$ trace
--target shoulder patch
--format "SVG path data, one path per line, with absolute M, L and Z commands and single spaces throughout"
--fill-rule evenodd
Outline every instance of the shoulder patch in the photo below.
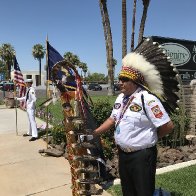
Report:
M 142 110 L 142 107 L 136 104 L 134 104 L 130 106 L 130 110 L 134 112 L 137 112 Z
M 163 113 L 158 105 L 155 106 L 151 108 L 151 109 L 153 113 L 156 118 L 161 118 L 163 115 Z
M 154 102 L 155 102 L 155 100 L 151 100 L 147 102 L 148 107 L 149 106 Z
M 121 106 L 121 104 L 119 103 L 115 103 L 114 105 L 114 109 L 119 109 Z

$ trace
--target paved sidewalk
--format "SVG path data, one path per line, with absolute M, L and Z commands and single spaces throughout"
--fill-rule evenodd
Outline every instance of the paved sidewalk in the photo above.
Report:
M 65 158 L 61 157 L 57 158 L 53 157 L 43 156 L 38 153 L 38 150 L 42 149 L 46 149 L 46 143 L 41 139 L 31 142 L 28 141 L 30 137 L 23 137 L 22 135 L 27 132 L 28 122 L 26 112 L 25 112 L 17 108 L 18 135 L 16 135 L 16 113 L 15 109 L 8 109 L 4 106 L 0 105 L 0 171 L 0 196 L 28 196 L 32 195 L 41 196 L 72 196 L 71 187 L 71 182 L 70 167 L 68 162 Z M 36 118 L 37 125 L 40 126 L 44 123 L 40 120 Z M 103 196 L 109 196 L 110 194 L 104 191 Z

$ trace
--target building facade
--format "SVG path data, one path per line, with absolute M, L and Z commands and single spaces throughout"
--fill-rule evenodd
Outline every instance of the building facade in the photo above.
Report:
M 29 79 L 33 79 L 33 86 L 37 86 L 36 87 L 38 86 L 45 87 L 46 78 L 46 74 L 45 72 L 41 72 L 41 85 L 39 85 L 39 71 L 24 71 L 22 72 L 24 80 Z M 15 78 L 14 77 L 14 73 L 12 70 L 11 75 L 11 79 Z

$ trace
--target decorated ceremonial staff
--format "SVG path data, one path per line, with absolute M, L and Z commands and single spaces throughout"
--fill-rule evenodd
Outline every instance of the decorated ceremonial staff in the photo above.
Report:
M 104 156 L 100 140 L 100 138 L 93 139 L 93 143 L 86 141 L 89 139 L 88 135 L 96 128 L 96 124 L 94 119 L 90 111 L 90 104 L 92 107 L 92 102 L 88 94 L 82 86 L 81 78 L 77 71 L 75 67 L 68 62 L 64 60 L 62 56 L 50 45 L 47 38 L 46 43 L 46 60 L 47 70 L 46 93 L 46 100 L 39 107 L 47 107 L 47 117 L 48 115 L 48 106 L 56 99 L 60 97 L 62 105 L 62 110 L 64 117 L 63 123 L 65 128 L 66 141 L 67 143 L 66 150 L 68 154 L 68 160 L 70 164 L 71 169 L 72 181 L 72 196 L 87 195 L 98 195 L 102 194 L 103 189 L 99 187 L 100 188 L 95 187 L 96 184 L 100 184 L 103 180 L 106 174 Z M 58 93 L 53 91 L 53 96 L 50 95 L 49 82 L 52 83 L 53 89 L 58 89 Z M 48 153 L 48 140 L 47 138 L 47 149 L 45 150 L 43 149 L 39 151 L 40 153 L 44 152 Z M 47 137 L 48 138 L 48 119 L 46 127 Z
M 73 196 L 84 195 L 98 195 L 102 194 L 102 188 L 97 189 L 95 185 L 100 183 L 105 173 L 105 164 L 103 152 L 99 138 L 94 139 L 93 142 L 88 142 L 89 136 L 96 127 L 96 124 L 91 113 L 89 108 L 92 103 L 90 98 L 85 90 L 82 86 L 81 78 L 77 71 L 75 67 L 65 60 L 63 60 L 55 64 L 51 71 L 53 81 L 58 89 L 60 93 L 60 99 L 61 99 L 64 118 L 63 123 L 65 127 L 65 131 L 67 142 L 66 150 L 68 154 L 68 160 L 70 164 L 72 179 L 72 183 L 73 187 L 72 192 Z

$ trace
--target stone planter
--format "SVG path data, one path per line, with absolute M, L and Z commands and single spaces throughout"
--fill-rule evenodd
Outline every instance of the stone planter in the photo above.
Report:
M 14 108 L 15 106 L 15 102 L 14 98 L 5 98 L 5 104 L 7 108 Z
M 6 92 L 5 102 L 5 106 L 8 108 L 14 108 L 15 106 L 14 94 L 11 92 L 7 93 L 9 92 Z

